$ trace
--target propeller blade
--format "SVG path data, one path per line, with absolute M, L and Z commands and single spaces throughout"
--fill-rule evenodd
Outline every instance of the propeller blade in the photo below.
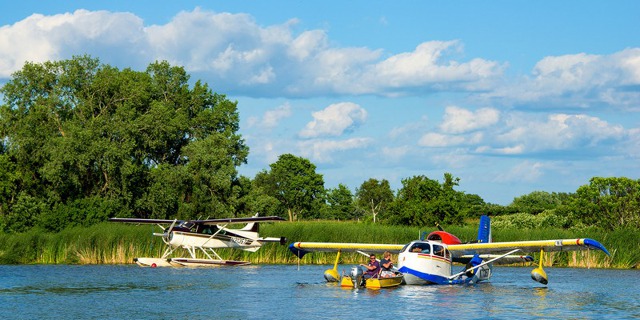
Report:
M 174 219 L 174 220 L 168 229 L 164 229 L 166 230 L 163 236 L 163 241 L 168 245 L 171 239 L 171 233 L 174 227 L 177 222 L 177 219 Z

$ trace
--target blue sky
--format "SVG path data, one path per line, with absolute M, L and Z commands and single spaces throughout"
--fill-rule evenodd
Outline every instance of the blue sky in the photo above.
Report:
M 595 176 L 640 178 L 640 2 L 636 1 L 304 1 L 24 1 L 5 2 L 0 20 L 0 84 L 5 82 L 27 61 L 39 62 L 89 54 L 111 65 L 142 70 L 152 61 L 163 60 L 185 67 L 194 80 L 200 79 L 238 103 L 242 134 L 251 150 L 248 163 L 239 168 L 241 174 L 252 177 L 286 152 L 312 160 L 329 189 L 343 183 L 353 191 L 369 178 L 388 179 L 393 189 L 401 188 L 401 180 L 419 174 L 441 181 L 446 171 L 461 179 L 457 190 L 480 195 L 485 201 L 506 205 L 516 197 L 535 191 L 572 192 Z

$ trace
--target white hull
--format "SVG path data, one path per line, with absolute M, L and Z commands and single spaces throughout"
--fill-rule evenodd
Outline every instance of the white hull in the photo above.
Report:
M 145 267 L 169 267 L 173 266 L 166 260 L 168 259 L 158 258 L 136 258 L 135 257 L 134 262 L 140 266 Z
M 247 265 L 251 263 L 246 261 L 222 260 L 205 259 L 183 258 L 170 258 L 168 260 L 170 265 L 178 267 L 209 267 L 230 266 L 234 266 Z
M 226 260 L 208 259 L 180 258 L 171 258 L 167 259 L 159 258 L 135 258 L 134 262 L 140 266 L 145 267 L 153 267 L 151 268 L 160 267 L 207 267 L 230 266 L 248 265 L 251 262 L 245 261 Z

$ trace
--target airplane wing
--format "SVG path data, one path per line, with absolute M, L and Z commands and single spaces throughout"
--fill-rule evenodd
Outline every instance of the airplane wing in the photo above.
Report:
M 385 251 L 389 251 L 395 253 L 399 253 L 406 244 L 381 244 L 359 243 L 344 243 L 322 242 L 296 242 L 289 245 L 289 250 L 300 259 L 306 254 L 312 252 L 335 252 L 339 251 L 346 252 L 351 252 L 364 251 L 368 253 L 381 253 Z
M 152 219 L 132 218 L 109 218 L 108 221 L 115 222 L 129 223 L 144 224 L 170 224 L 174 223 L 174 220 L 162 219 Z M 181 223 L 181 219 L 176 222 Z
M 204 225 L 216 225 L 222 223 L 241 223 L 258 222 L 281 221 L 286 220 L 278 216 L 260 217 L 255 217 L 237 218 L 207 219 L 208 220 L 187 220 L 194 223 Z M 131 218 L 109 218 L 109 221 L 114 222 L 130 223 L 143 224 L 172 224 L 175 220 L 165 219 L 153 219 Z M 178 225 L 185 220 L 177 220 Z
M 223 223 L 247 223 L 254 222 L 258 223 L 261 222 L 265 222 L 286 221 L 282 218 L 277 216 L 270 216 L 264 217 L 252 216 L 254 217 L 234 218 L 211 219 L 201 220 L 192 220 L 193 223 L 204 225 L 215 225 Z
M 542 250 L 547 252 L 554 251 L 559 251 L 582 250 L 593 249 L 600 250 L 610 255 L 606 248 L 596 240 L 588 239 L 572 239 L 550 240 L 517 241 L 507 242 L 496 242 L 476 243 L 449 245 L 448 248 L 454 256 L 458 256 L 471 253 L 470 252 L 482 254 L 503 253 L 517 249 L 527 252 L 536 252 Z

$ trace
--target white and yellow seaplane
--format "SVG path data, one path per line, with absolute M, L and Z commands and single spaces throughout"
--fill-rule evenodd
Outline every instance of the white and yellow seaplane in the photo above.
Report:
M 607 249 L 594 239 L 572 239 L 496 242 L 492 242 L 489 216 L 481 216 L 477 240 L 471 243 L 462 243 L 455 235 L 441 230 L 432 232 L 418 240 L 405 244 L 334 243 L 318 242 L 297 242 L 290 244 L 289 250 L 300 259 L 308 252 L 334 252 L 338 253 L 333 269 L 326 270 L 324 276 L 327 281 L 340 281 L 337 269 L 340 252 L 353 252 L 380 253 L 386 251 L 398 254 L 396 269 L 404 275 L 403 283 L 411 285 L 438 284 L 470 284 L 489 280 L 493 273 L 493 263 L 506 263 L 530 262 L 534 259 L 530 256 L 520 254 L 540 251 L 540 259 L 537 267 L 531 273 L 531 278 L 536 281 L 545 285 L 549 282 L 543 267 L 544 252 L 578 250 L 600 250 L 609 255 Z M 459 263 L 465 266 L 458 272 L 455 272 L 453 263 Z
M 148 267 L 156 267 L 173 266 L 177 267 L 188 266 L 196 267 L 211 266 L 222 266 L 245 265 L 251 263 L 246 261 L 224 260 L 216 253 L 215 249 L 227 248 L 238 249 L 251 252 L 255 252 L 265 243 L 277 242 L 285 246 L 287 238 L 259 237 L 258 231 L 260 222 L 268 222 L 283 221 L 284 219 L 276 216 L 260 217 L 256 216 L 244 218 L 232 218 L 197 220 L 179 220 L 127 218 L 110 218 L 109 221 L 115 222 L 139 224 L 157 224 L 164 232 L 152 234 L 161 237 L 167 247 L 163 254 L 160 258 L 135 258 L 134 260 L 138 265 Z M 179 249 L 184 249 L 190 257 L 171 257 Z M 227 224 L 248 223 L 242 229 L 229 229 Z M 205 258 L 197 258 L 197 252 L 201 252 Z

